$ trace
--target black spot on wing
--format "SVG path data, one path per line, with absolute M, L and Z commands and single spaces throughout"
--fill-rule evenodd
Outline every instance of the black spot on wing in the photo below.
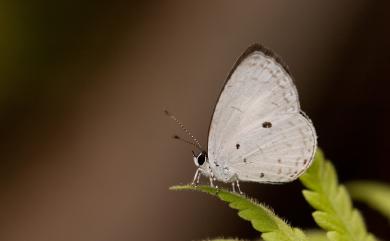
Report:
M 264 173 L 260 173 L 260 178 L 263 178 L 264 177 Z
M 262 125 L 263 128 L 271 128 L 272 127 L 272 123 L 267 121 L 265 122 L 263 122 Z

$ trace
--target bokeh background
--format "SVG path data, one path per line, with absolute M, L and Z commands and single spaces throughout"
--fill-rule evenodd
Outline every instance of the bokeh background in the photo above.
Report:
M 219 236 L 255 239 L 257 235 L 247 222 L 240 220 L 233 211 L 215 199 L 200 193 L 168 191 L 170 185 L 190 182 L 195 170 L 191 156 L 191 147 L 171 139 L 172 133 L 181 134 L 180 129 L 162 113 L 168 107 L 205 145 L 212 111 L 227 74 L 237 57 L 253 42 L 261 43 L 277 52 L 290 67 L 298 88 L 303 108 L 313 120 L 319 136 L 319 144 L 336 166 L 341 180 L 368 179 L 389 182 L 390 88 L 390 28 L 389 1 L 350 0 L 314 1 L 308 0 L 276 1 L 140 1 L 136 2 L 50 1 L 1 1 L 0 9 L 0 241 L 56 241 L 197 240 Z M 306 228 L 315 227 L 308 207 L 302 198 L 300 183 L 282 185 L 243 184 L 242 188 L 248 194 L 273 207 L 277 214 L 287 219 L 295 226 Z M 362 205 L 357 204 L 366 218 L 369 229 L 384 240 L 390 236 L 386 219 Z

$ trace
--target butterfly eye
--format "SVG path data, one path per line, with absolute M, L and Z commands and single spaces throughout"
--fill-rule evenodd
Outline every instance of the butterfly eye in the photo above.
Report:
M 197 160 L 198 166 L 202 166 L 206 160 L 206 155 L 204 153 L 200 153 L 198 157 L 197 156 Z

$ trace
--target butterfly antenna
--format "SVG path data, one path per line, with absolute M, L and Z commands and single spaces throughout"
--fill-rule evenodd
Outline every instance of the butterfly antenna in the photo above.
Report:
M 192 145 L 201 151 L 204 151 L 195 143 L 182 138 L 181 137 L 177 135 L 173 135 L 172 138 L 175 139 L 179 140 L 185 143 Z
M 185 126 L 172 114 L 169 111 L 165 110 L 164 109 L 164 113 L 169 117 L 175 121 L 187 135 L 193 139 L 195 143 L 189 142 L 195 145 L 198 149 L 202 150 L 202 147 L 199 142 Z M 179 138 L 182 140 L 184 140 L 185 139 Z M 177 138 L 176 138 L 174 139 L 179 139 Z

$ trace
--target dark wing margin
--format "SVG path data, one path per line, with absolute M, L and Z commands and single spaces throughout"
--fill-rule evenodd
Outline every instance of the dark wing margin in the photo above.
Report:
M 245 51 L 236 61 L 228 75 L 226 79 L 226 83 L 230 78 L 231 76 L 234 72 L 237 67 L 247 56 L 256 51 L 260 51 L 261 52 L 265 55 L 274 58 L 277 63 L 281 65 L 286 72 L 290 75 L 291 75 L 289 68 L 279 56 L 271 50 L 267 48 L 260 44 L 256 43 L 248 47 Z
M 223 86 L 218 96 L 218 98 L 215 104 L 213 109 L 213 113 L 210 122 L 208 132 L 208 138 L 210 133 L 211 124 L 213 120 L 215 110 L 221 95 L 227 83 L 238 66 L 244 59 L 252 53 L 256 51 L 260 51 L 261 52 L 265 55 L 273 58 L 279 64 L 280 64 L 283 69 L 291 76 L 291 74 L 289 70 L 289 68 L 279 56 L 271 50 L 258 43 L 253 43 L 255 44 L 250 45 L 236 61 L 235 63 L 228 74 Z

